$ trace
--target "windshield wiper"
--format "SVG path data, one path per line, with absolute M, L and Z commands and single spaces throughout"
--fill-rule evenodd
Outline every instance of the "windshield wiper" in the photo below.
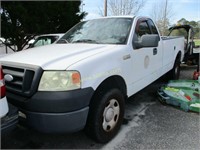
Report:
M 94 40 L 88 39 L 82 39 L 74 41 L 71 43 L 94 43 L 98 44 L 98 42 Z

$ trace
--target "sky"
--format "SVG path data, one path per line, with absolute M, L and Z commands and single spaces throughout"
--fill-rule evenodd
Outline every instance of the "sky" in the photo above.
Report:
M 189 21 L 200 21 L 200 0 L 169 0 L 169 5 L 171 5 L 174 16 L 170 18 L 170 24 L 174 24 L 179 20 L 183 18 L 184 18 Z M 104 0 L 83 0 L 82 6 L 81 9 L 86 12 L 88 12 L 86 19 L 91 19 L 100 17 L 100 9 L 102 9 L 104 5 Z M 156 3 L 160 3 L 160 1 L 166 1 L 164 0 L 146 0 L 145 6 L 142 8 L 138 14 L 138 15 L 142 16 L 146 16 L 150 17 L 153 7 Z M 106 0 L 108 1 L 110 0 Z

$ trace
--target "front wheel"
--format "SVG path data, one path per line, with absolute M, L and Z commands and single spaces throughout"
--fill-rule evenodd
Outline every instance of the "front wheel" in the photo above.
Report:
M 86 130 L 88 135 L 93 138 L 98 142 L 103 143 L 105 143 L 111 140 L 117 133 L 118 132 L 123 121 L 124 113 L 124 97 L 120 90 L 116 89 L 111 89 L 106 92 L 97 94 L 94 98 L 94 99 L 91 106 L 88 118 Z

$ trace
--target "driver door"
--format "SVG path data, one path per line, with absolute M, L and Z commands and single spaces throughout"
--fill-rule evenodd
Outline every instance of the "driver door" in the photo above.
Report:
M 137 48 L 134 43 L 140 40 L 142 35 L 149 34 L 158 34 L 157 30 L 153 22 L 149 19 L 143 18 L 145 19 L 139 19 L 136 24 L 135 31 L 133 37 L 132 46 L 133 44 L 132 57 L 132 66 L 134 77 L 133 79 L 132 77 L 132 83 L 134 83 L 136 89 L 134 90 L 137 91 L 143 88 L 152 82 L 160 76 L 160 74 L 162 66 L 162 49 L 160 41 L 159 40 L 158 47 L 147 47 Z

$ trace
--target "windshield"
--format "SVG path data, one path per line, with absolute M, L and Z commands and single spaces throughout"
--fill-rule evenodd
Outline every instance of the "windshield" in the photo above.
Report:
M 86 21 L 80 23 L 75 26 L 64 35 L 57 43 L 88 43 L 107 44 L 126 44 L 128 38 L 132 23 L 133 18 L 108 18 L 104 19 L 98 19 L 94 20 Z

